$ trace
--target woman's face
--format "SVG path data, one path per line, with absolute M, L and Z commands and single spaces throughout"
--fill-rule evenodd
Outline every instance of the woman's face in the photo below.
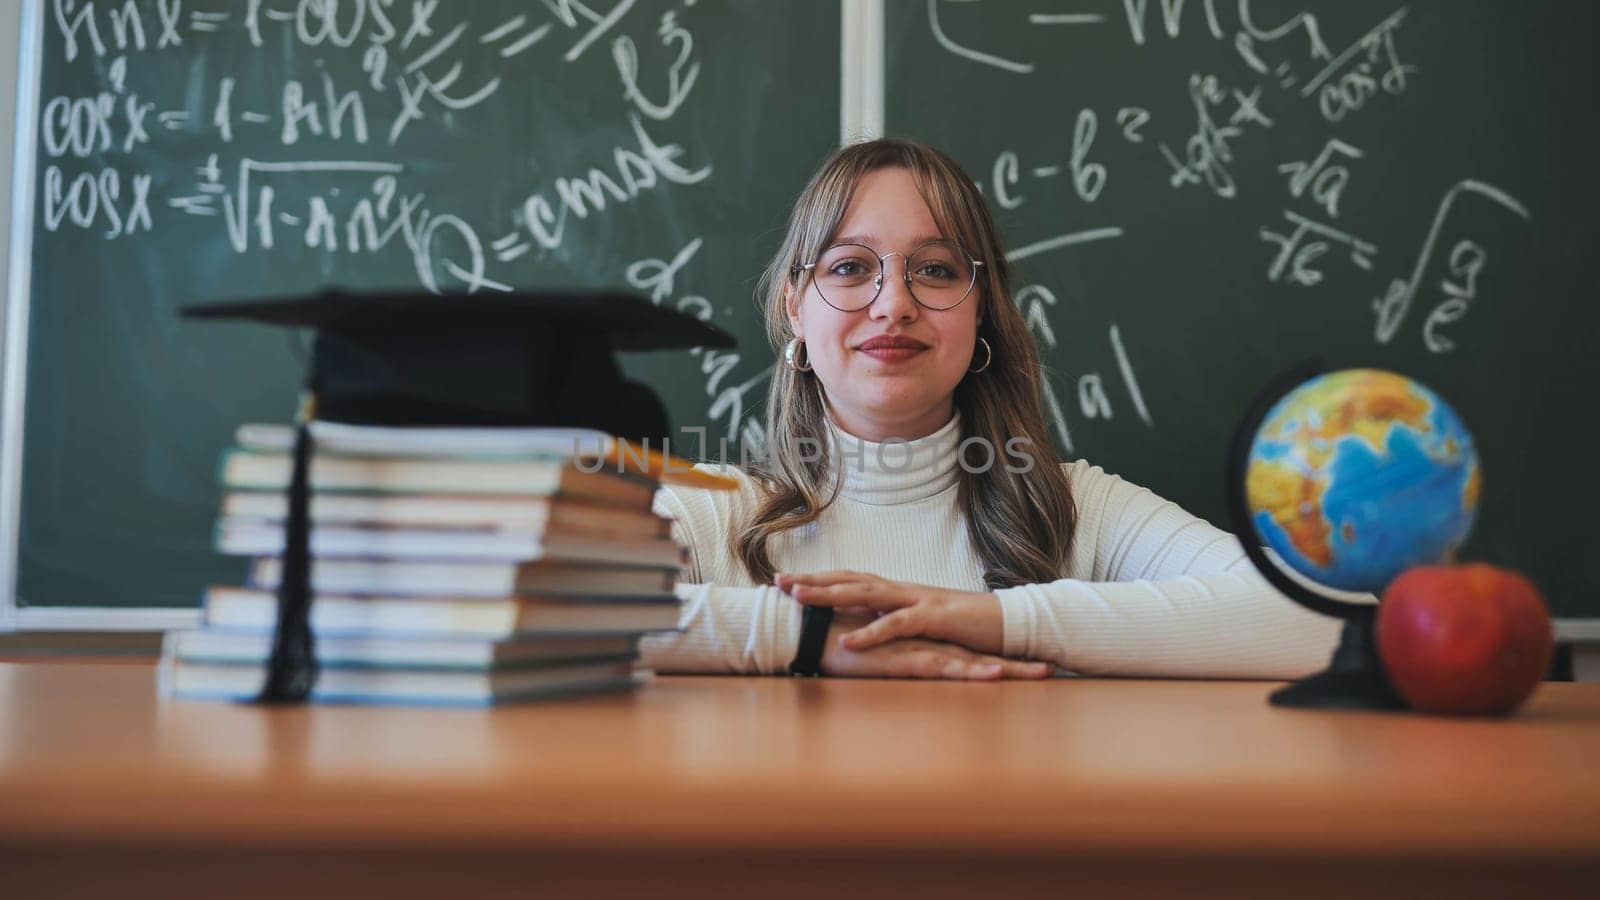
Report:
M 953 413 L 953 391 L 973 361 L 981 302 L 976 285 L 960 304 L 945 310 L 927 309 L 914 299 L 904 278 L 907 256 L 930 241 L 954 239 L 940 232 L 908 169 L 890 167 L 868 173 L 859 181 L 831 246 L 844 243 L 865 245 L 876 255 L 886 255 L 882 289 L 867 307 L 849 313 L 838 310 L 823 299 L 814 276 L 803 279 L 803 293 L 789 296 L 787 307 L 794 334 L 805 342 L 806 357 L 822 384 L 833 420 L 847 432 L 865 440 L 914 439 L 932 433 L 945 424 Z

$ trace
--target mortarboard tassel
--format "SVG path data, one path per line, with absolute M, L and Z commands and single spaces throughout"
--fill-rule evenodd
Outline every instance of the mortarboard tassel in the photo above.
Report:
M 263 704 L 284 704 L 305 702 L 318 678 L 310 620 L 311 602 L 309 536 L 309 471 L 313 445 L 308 424 L 315 416 L 315 397 L 308 392 L 303 398 L 296 426 L 280 582 L 277 593 L 278 607 L 277 623 L 265 682 L 255 702 Z

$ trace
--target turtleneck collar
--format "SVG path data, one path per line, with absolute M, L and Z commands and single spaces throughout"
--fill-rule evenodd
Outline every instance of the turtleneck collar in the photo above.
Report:
M 956 414 L 936 432 L 912 441 L 892 440 L 879 443 L 862 440 L 843 431 L 829 416 L 826 421 L 832 438 L 831 459 L 834 465 L 844 467 L 845 477 L 840 496 L 871 505 L 896 505 L 912 503 L 931 497 L 956 485 L 958 480 L 958 449 L 961 438 L 960 417 Z

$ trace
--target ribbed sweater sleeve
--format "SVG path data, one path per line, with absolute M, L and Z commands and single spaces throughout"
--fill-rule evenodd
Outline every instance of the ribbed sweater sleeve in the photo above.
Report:
M 760 674 L 786 672 L 799 641 L 800 611 L 796 603 L 772 586 L 727 586 L 704 583 L 715 574 L 702 567 L 702 559 L 713 554 L 713 542 L 728 540 L 723 517 L 707 492 L 676 492 L 665 490 L 658 492 L 654 511 L 673 520 L 672 537 L 689 551 L 689 558 L 675 591 L 683 604 L 677 632 L 649 636 L 641 642 L 641 658 L 648 666 L 662 672 Z M 695 503 L 697 508 L 691 511 L 686 504 Z
M 1253 569 L 1236 538 L 1149 491 L 1080 461 L 1068 467 L 1079 519 L 1067 577 L 1057 581 L 1000 590 L 1006 655 L 1051 661 L 1066 669 L 1087 674 L 1199 677 L 1288 678 L 1305 675 L 1325 665 L 1338 636 L 1339 622 L 1306 611 L 1276 591 Z

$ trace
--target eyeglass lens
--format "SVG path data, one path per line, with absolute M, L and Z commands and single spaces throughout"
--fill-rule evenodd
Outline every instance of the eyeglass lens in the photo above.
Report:
M 840 244 L 829 248 L 822 254 L 813 270 L 817 288 L 829 304 L 844 312 L 863 309 L 875 300 L 887 279 L 892 278 L 893 262 L 900 254 L 891 254 L 888 261 L 889 271 L 885 271 L 878 255 L 871 248 L 854 244 Z M 975 282 L 975 267 L 970 256 L 955 242 L 940 241 L 923 245 L 904 258 L 905 272 L 909 277 L 909 288 L 917 302 L 933 310 L 949 309 L 961 303 L 970 292 Z

